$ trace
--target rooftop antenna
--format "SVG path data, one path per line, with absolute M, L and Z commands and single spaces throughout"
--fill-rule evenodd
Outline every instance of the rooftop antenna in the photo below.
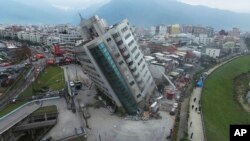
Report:
M 84 21 L 85 20 L 82 16 L 80 12 L 78 12 L 79 18 L 80 16 L 81 21 Z

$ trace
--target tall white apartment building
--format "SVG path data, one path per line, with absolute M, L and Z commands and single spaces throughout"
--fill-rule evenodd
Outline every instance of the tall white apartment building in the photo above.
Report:
M 149 30 L 149 31 L 151 35 L 155 35 L 156 33 L 156 27 L 155 26 L 151 26 Z
M 199 34 L 199 43 L 201 43 L 205 45 L 208 43 L 208 35 L 206 34 Z
M 128 114 L 133 115 L 137 114 L 140 108 L 139 105 L 152 94 L 156 86 L 154 81 L 143 57 L 143 55 L 139 49 L 139 47 L 134 37 L 127 19 L 124 20 L 112 26 L 108 26 L 104 21 L 97 16 L 94 16 L 87 20 L 82 19 L 81 24 L 82 29 L 83 33 L 83 38 L 85 42 L 82 46 L 78 47 L 77 55 L 79 58 L 90 78 L 94 83 L 96 87 L 100 90 L 107 96 L 119 107 L 123 108 Z

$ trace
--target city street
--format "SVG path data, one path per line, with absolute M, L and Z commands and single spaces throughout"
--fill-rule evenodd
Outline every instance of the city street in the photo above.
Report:
M 16 96 L 20 95 L 33 81 L 35 74 L 35 73 L 37 70 L 37 69 L 41 70 L 45 68 L 46 63 L 45 59 L 40 59 L 42 60 L 39 60 L 35 62 L 33 62 L 34 69 L 26 79 L 23 83 L 21 83 L 15 87 L 16 88 L 8 92 L 8 97 L 5 97 L 0 100 L 0 109 L 1 109 L 5 106 Z M 22 65 L 21 63 L 20 65 Z

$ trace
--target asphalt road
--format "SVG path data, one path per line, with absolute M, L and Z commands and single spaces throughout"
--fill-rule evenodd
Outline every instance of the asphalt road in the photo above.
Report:
M 20 85 L 16 86 L 15 89 L 14 89 L 9 92 L 8 93 L 8 97 L 5 97 L 0 100 L 0 109 L 1 109 L 5 106 L 15 97 L 21 94 L 32 82 L 32 80 L 33 80 L 37 69 L 42 70 L 45 66 L 46 64 L 45 59 L 42 59 L 32 63 L 32 65 L 33 65 L 35 69 L 34 70 L 23 83 L 20 83 Z

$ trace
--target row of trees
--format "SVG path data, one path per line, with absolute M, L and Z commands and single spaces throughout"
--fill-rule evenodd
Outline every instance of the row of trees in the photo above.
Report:
M 248 49 L 250 49 L 250 38 L 245 38 L 245 43 Z

